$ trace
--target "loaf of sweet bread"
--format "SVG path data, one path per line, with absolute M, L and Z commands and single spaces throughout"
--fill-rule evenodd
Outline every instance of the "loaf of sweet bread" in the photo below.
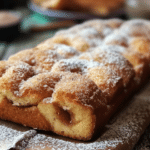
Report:
M 104 15 L 104 16 L 108 15 L 112 12 L 113 12 L 118 9 L 123 7 L 125 0 L 94 0 L 76 0 L 68 1 L 70 0 L 32 0 L 34 3 L 42 7 L 43 8 L 48 9 L 61 10 L 65 10 L 78 11 L 91 13 L 97 15 Z
M 149 40 L 150 26 L 150 22 L 145 20 L 132 20 L 124 22 L 124 21 L 117 19 L 111 19 L 107 20 L 94 20 L 88 21 L 65 30 L 58 31 L 54 36 L 31 49 L 24 50 L 12 56 L 6 61 L 0 61 L 0 118 L 6 120 L 12 121 L 30 127 L 48 131 L 52 131 L 60 135 L 80 140 L 89 140 L 102 131 L 104 127 L 110 118 L 127 97 L 138 89 L 149 77 L 150 65 L 150 45 Z

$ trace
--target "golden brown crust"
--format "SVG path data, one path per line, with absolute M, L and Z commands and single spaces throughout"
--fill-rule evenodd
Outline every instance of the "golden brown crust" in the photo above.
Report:
M 126 97 L 133 92 L 148 78 L 149 74 L 147 70 L 150 70 L 149 64 L 150 60 L 149 40 L 146 35 L 138 33 L 141 37 L 136 37 L 135 30 L 130 35 L 127 30 L 123 33 L 122 28 L 128 26 L 128 28 L 132 27 L 135 21 L 127 22 L 124 23 L 123 21 L 114 19 L 115 20 L 97 20 L 89 21 L 66 30 L 60 31 L 51 38 L 40 44 L 36 47 L 32 49 L 22 51 L 9 58 L 8 61 L 0 61 L 0 118 L 12 121 L 35 128 L 46 130 L 50 130 L 58 134 L 81 140 L 90 140 L 106 123 Z M 146 27 L 149 22 L 141 20 L 142 22 L 137 20 L 136 24 L 139 28 L 139 24 Z
M 7 120 L 21 124 L 23 124 L 25 126 L 29 126 L 36 129 L 39 128 L 37 129 L 51 130 L 51 126 L 50 125 L 40 113 L 36 106 L 26 107 L 21 107 L 13 106 L 11 102 L 8 99 L 4 98 L 3 98 L 0 103 L 0 118 L 6 120 Z
M 62 135 L 66 135 L 69 137 L 77 139 L 84 140 L 91 139 L 91 138 L 95 132 L 95 122 L 97 122 L 96 110 L 98 110 L 102 116 L 99 117 L 104 117 L 107 110 L 107 107 L 102 96 L 100 89 L 96 86 L 94 82 L 83 76 L 76 74 L 70 74 L 72 75 L 67 75 L 63 78 L 58 83 L 55 88 L 55 91 L 51 99 L 44 99 L 38 106 L 38 107 L 40 111 L 46 118 L 50 123 L 51 121 L 52 130 L 56 133 Z M 101 120 L 101 126 L 103 122 L 104 125 L 104 120 Z M 84 132 L 85 128 L 88 132 Z M 49 115 L 49 114 L 53 114 L 54 115 Z

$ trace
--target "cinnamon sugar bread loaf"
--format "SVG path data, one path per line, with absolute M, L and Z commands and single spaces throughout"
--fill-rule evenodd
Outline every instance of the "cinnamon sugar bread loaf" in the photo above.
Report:
M 51 38 L 43 42 L 32 49 L 24 50 L 12 56 L 6 61 L 0 61 L 0 118 L 6 120 L 12 121 L 30 127 L 48 131 L 52 131 L 60 135 L 80 140 L 89 140 L 97 134 L 101 132 L 110 118 L 128 95 L 136 91 L 149 77 L 150 63 L 149 37 L 150 29 L 150 22 L 145 20 L 133 20 L 124 22 L 124 21 L 117 19 L 112 19 L 108 20 L 92 20 L 65 30 L 59 31 Z

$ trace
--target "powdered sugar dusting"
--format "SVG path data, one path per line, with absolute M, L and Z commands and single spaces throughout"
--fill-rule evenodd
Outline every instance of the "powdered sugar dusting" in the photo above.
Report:
M 33 74 L 33 70 L 31 66 L 26 63 L 19 61 L 14 64 L 11 64 L 6 71 L 5 75 L 3 74 L 6 78 L 8 74 L 8 76 L 14 74 L 16 75 L 12 76 L 12 80 L 19 80 L 23 78 L 26 78 L 24 77 L 28 75 L 25 74 L 29 73 L 27 74 Z
M 38 70 L 40 72 L 50 72 L 51 69 L 54 64 L 59 60 L 65 58 L 58 53 L 56 52 L 58 51 L 47 50 L 47 49 L 42 51 L 38 51 L 35 53 L 36 63 L 36 67 L 35 65 L 36 70 Z
M 97 37 L 101 38 L 100 34 L 97 32 L 97 30 L 91 27 L 87 27 L 89 28 L 84 28 L 83 30 L 79 31 L 78 35 L 79 34 L 81 36 L 82 36 L 86 38 L 86 37 L 90 38 Z
M 126 60 L 119 52 L 119 51 L 123 51 L 125 50 L 121 47 L 115 46 L 117 47 L 113 46 L 102 45 L 102 46 L 95 48 L 92 53 L 95 53 L 95 57 L 97 55 L 102 61 L 104 64 L 114 64 L 119 65 L 120 68 L 122 68 L 126 67 Z M 118 47 L 118 51 L 117 49 Z
M 150 148 L 150 143 L 149 139 L 150 135 L 150 126 L 149 126 L 141 137 L 138 143 L 138 145 L 137 143 L 133 150 L 149 150 Z
M 36 54 L 37 60 L 38 62 L 38 60 L 44 63 L 49 63 L 54 62 L 62 58 L 56 51 L 48 50 L 44 50 L 46 51 L 40 51 L 40 52 Z
M 17 125 L 12 125 L 11 127 L 10 123 L 5 123 L 2 121 L 0 121 L 0 149 L 3 150 L 7 150 L 13 148 L 18 150 L 22 150 L 27 144 L 31 137 L 33 137 L 36 133 L 36 131 L 34 130 L 29 130 L 21 127 Z
M 82 60 L 74 59 L 63 59 L 61 60 L 53 66 L 52 71 L 54 70 L 57 71 L 55 70 L 60 71 L 64 71 L 75 72 L 83 74 L 87 72 L 88 69 L 93 67 L 100 66 L 101 64 L 97 62 L 93 61 Z
M 55 44 L 54 47 L 55 50 L 61 55 L 65 57 L 71 57 L 77 55 L 79 55 L 79 53 L 75 48 L 62 44 Z
M 107 44 L 119 45 L 124 46 L 128 46 L 128 44 L 129 38 L 127 34 L 125 34 L 121 33 L 117 31 L 115 32 L 114 32 L 106 37 L 104 40 L 104 43 Z
M 90 47 L 95 47 L 102 44 L 102 34 L 97 31 L 94 27 L 88 26 L 84 26 L 84 28 L 80 25 L 76 26 L 78 27 L 69 28 L 71 29 L 61 31 L 57 33 L 54 37 L 54 39 L 60 36 L 61 38 L 63 37 L 67 40 L 66 42 L 70 41 L 68 42 L 70 43 L 72 47 L 76 47 L 79 42 L 81 43 L 81 41 L 85 44 L 89 46 Z
M 31 148 L 32 150 L 32 146 L 34 150 L 45 149 L 43 148 L 48 148 L 52 147 L 53 150 L 73 150 L 71 149 L 76 150 L 87 150 L 91 149 L 89 150 L 99 149 L 101 150 L 106 148 L 111 147 L 115 148 L 118 144 L 122 142 L 121 140 L 116 140 L 112 139 L 112 136 L 115 135 L 115 132 L 112 131 L 111 134 L 109 131 L 109 139 L 108 137 L 107 141 L 101 139 L 100 141 L 97 140 L 96 142 L 85 144 L 86 143 L 71 142 L 57 139 L 51 138 L 53 137 L 48 137 L 44 135 L 40 134 L 36 135 L 33 139 L 32 138 L 30 142 L 29 140 L 29 146 L 28 144 L 27 148 Z
M 58 149 L 67 150 L 72 150 L 72 149 L 76 150 L 80 149 L 81 150 L 92 150 L 97 149 L 104 150 L 108 149 L 119 150 L 123 149 L 125 146 L 128 150 L 132 150 L 135 144 L 139 139 L 142 133 L 143 133 L 143 129 L 147 126 L 148 126 L 150 117 L 150 99 L 140 99 L 136 98 L 116 117 L 113 118 L 106 127 L 107 127 L 107 130 L 96 140 L 91 142 L 85 143 L 84 142 L 72 141 L 70 142 L 65 140 L 61 140 L 56 137 L 47 136 L 42 134 L 38 134 L 33 138 L 29 141 L 27 148 L 35 149 L 33 150 L 43 149 L 47 147 L 48 148 L 52 147 L 53 150 L 60 150 Z
M 148 38 L 150 38 L 149 34 L 150 36 L 150 32 L 149 23 L 147 20 L 141 19 L 136 19 L 134 20 L 130 20 L 126 22 L 123 24 L 122 25 L 120 28 L 120 32 L 128 34 L 130 36 L 137 36 L 135 37 L 140 36 L 144 36 Z
M 42 100 L 44 101 L 42 102 L 47 103 L 51 103 L 52 101 L 52 97 L 48 97 Z
M 86 26 L 90 27 L 89 26 L 96 29 L 101 35 L 101 37 L 104 37 L 112 33 L 113 31 L 113 30 L 108 24 L 107 26 L 107 22 L 105 23 L 104 24 L 105 20 L 102 20 L 96 19 L 94 20 L 87 21 L 82 25 L 86 27 Z

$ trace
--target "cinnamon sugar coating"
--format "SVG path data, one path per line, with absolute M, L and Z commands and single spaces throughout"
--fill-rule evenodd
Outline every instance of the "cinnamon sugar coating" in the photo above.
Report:
M 113 19 L 109 20 L 92 20 L 57 33 L 51 38 L 34 47 L 34 48 L 22 51 L 12 56 L 6 61 L 0 61 L 0 118 L 9 120 L 29 126 L 45 130 L 50 130 L 58 134 L 80 140 L 89 140 L 105 125 L 121 103 L 123 103 L 125 97 L 137 89 L 149 76 L 150 65 L 149 32 L 142 32 L 138 31 L 141 26 L 146 27 L 149 31 L 149 21 L 143 20 L 124 21 L 117 19 Z M 4 104 L 8 107 L 9 113 L 3 113 Z M 33 114 L 27 120 L 23 121 L 23 116 L 27 116 Z M 17 114 L 15 118 L 12 113 Z M 42 119 L 45 123 L 41 123 Z M 132 28 L 134 24 L 136 27 Z M 35 119 L 37 113 L 37 119 Z

